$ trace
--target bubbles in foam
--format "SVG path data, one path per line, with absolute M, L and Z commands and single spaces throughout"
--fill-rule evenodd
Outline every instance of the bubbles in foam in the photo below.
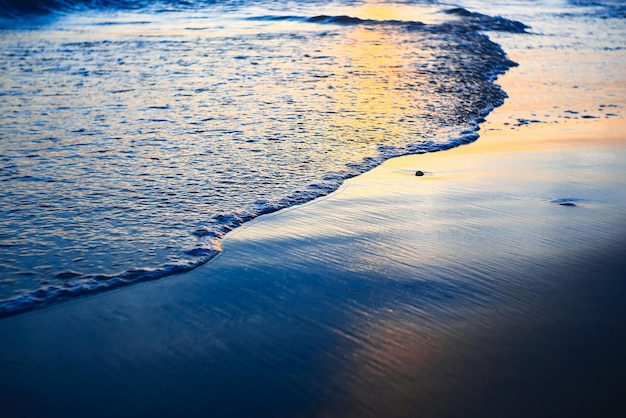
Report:
M 222 236 L 253 218 L 323 196 L 337 189 L 345 179 L 358 175 L 395 156 L 443 150 L 476 140 L 477 122 L 504 99 L 505 93 L 494 83 L 495 77 L 513 64 L 499 47 L 482 34 L 476 20 L 488 21 L 484 15 L 457 16 L 441 25 L 397 20 L 378 21 L 352 16 L 324 14 L 304 8 L 289 19 L 254 19 L 237 9 L 217 18 L 211 8 L 193 10 L 195 16 L 203 16 L 203 30 L 189 30 L 187 15 L 144 10 L 141 17 L 94 12 L 68 17 L 32 33 L 15 29 L 4 33 L 0 62 L 12 83 L 0 86 L 6 103 L 0 111 L 0 134 L 4 143 L 0 159 L 2 214 L 0 238 L 4 244 L 0 273 L 20 283 L 0 287 L 0 317 L 62 299 L 146 280 L 152 280 L 195 268 L 219 253 Z

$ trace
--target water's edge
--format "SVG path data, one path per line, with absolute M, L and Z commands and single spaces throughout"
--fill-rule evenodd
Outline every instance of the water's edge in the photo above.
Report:
M 209 262 L 221 252 L 221 241 L 229 232 L 258 217 L 301 205 L 335 192 L 347 180 L 374 169 L 390 159 L 406 155 L 412 155 L 443 151 L 472 143 L 479 138 L 480 124 L 485 121 L 485 117 L 497 107 L 502 105 L 507 95 L 505 91 L 495 83 L 498 76 L 517 64 L 509 60 L 501 47 L 482 34 L 502 55 L 502 60 L 493 66 L 492 70 L 485 75 L 487 83 L 495 87 L 499 95 L 492 103 L 488 103 L 485 108 L 476 112 L 476 116 L 470 121 L 458 126 L 459 136 L 450 138 L 445 142 L 422 142 L 409 145 L 403 148 L 379 146 L 375 156 L 364 158 L 360 163 L 349 165 L 346 170 L 339 173 L 329 173 L 317 183 L 309 185 L 273 204 L 260 205 L 235 213 L 224 215 L 224 219 L 220 219 L 220 223 L 197 229 L 193 234 L 197 237 L 197 244 L 186 253 L 194 258 L 181 262 L 167 263 L 155 268 L 132 268 L 118 274 L 82 274 L 70 271 L 61 273 L 60 278 L 69 280 L 63 285 L 54 284 L 41 287 L 35 290 L 23 291 L 15 296 L 0 302 L 0 319 L 44 307 L 76 297 L 94 294 L 132 284 L 154 280 L 191 271 Z M 502 29 L 497 25 L 493 28 L 481 24 L 484 30 L 524 31 L 528 27 L 518 22 L 518 26 Z M 481 19 L 486 15 L 472 14 L 464 9 L 451 9 L 450 13 L 473 16 Z M 500 20 L 491 20 L 499 24 Z
M 228 233 L 241 225 L 264 215 L 274 214 L 279 211 L 296 207 L 326 196 L 338 190 L 346 180 L 363 174 L 382 165 L 385 161 L 407 155 L 413 155 L 444 151 L 473 143 L 479 138 L 478 130 L 485 117 L 494 109 L 504 104 L 504 100 L 492 106 L 476 119 L 475 130 L 455 139 L 436 149 L 430 150 L 406 150 L 387 157 L 382 154 L 377 158 L 365 158 L 363 171 L 347 175 L 331 189 L 320 189 L 318 195 L 283 207 L 268 207 L 260 213 L 236 218 L 236 226 L 229 226 L 217 237 L 214 232 L 209 232 L 200 238 L 196 247 L 189 254 L 200 256 L 194 260 L 183 263 L 166 264 L 158 268 L 152 269 L 132 269 L 117 275 L 95 275 L 86 277 L 71 287 L 50 286 L 41 288 L 27 293 L 22 293 L 11 299 L 0 302 L 0 319 L 45 307 L 74 297 L 95 294 L 133 284 L 155 280 L 178 274 L 189 272 L 209 262 L 221 253 L 221 241 Z

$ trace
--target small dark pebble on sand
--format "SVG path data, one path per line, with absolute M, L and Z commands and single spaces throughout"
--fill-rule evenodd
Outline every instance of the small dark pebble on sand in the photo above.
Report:
M 551 201 L 551 203 L 556 204 L 562 206 L 573 207 L 577 207 L 578 205 L 573 202 L 580 199 L 568 198 L 563 198 L 561 199 L 556 199 Z
M 424 176 L 424 172 L 420 170 L 418 170 L 415 172 L 415 176 Z

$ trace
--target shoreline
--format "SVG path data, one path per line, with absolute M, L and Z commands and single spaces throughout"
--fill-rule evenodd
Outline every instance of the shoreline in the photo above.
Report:
M 626 291 L 621 275 L 626 267 L 626 224 L 624 187 L 626 150 L 622 118 L 570 120 L 557 124 L 532 124 L 509 130 L 507 102 L 488 116 L 477 142 L 443 152 L 397 157 L 358 177 L 349 179 L 334 193 L 308 203 L 259 217 L 225 236 L 222 253 L 208 263 L 188 273 L 128 286 L 0 320 L 0 353 L 0 409 L 7 417 L 45 414 L 64 416 L 122 416 L 151 415 L 219 416 L 434 417 L 479 416 L 618 416 L 626 409 L 620 401 L 626 340 L 621 331 L 626 315 L 621 297 Z M 524 81 L 509 72 L 499 79 L 513 106 Z M 418 168 L 427 175 L 415 177 Z
M 221 241 L 222 253 L 191 271 L 87 295 L 0 319 L 0 417 L 135 417 L 139 416 L 316 418 L 495 417 L 626 417 L 625 389 L 626 315 L 626 119 L 624 23 L 616 2 L 600 2 L 595 5 L 461 1 L 462 10 L 510 17 L 533 26 L 526 34 L 493 31 L 484 34 L 518 64 L 494 81 L 510 96 L 480 123 L 479 140 L 446 151 L 395 157 L 365 173 L 346 180 L 336 191 L 311 201 L 257 217 L 226 234 Z M 380 65 L 360 43 L 354 46 L 355 64 Z M 398 43 L 380 44 L 379 32 L 367 32 L 365 38 L 383 54 Z M 355 89 L 375 98 L 389 89 L 356 82 Z M 397 103 L 390 99 L 382 110 L 395 112 Z M 398 52 L 421 53 L 410 44 Z M 373 107 L 363 106 L 366 116 L 377 116 Z M 222 66 L 207 55 L 209 68 Z M 328 68 L 321 61 L 310 69 Z M 371 13 L 390 11 L 383 5 Z M 388 132 L 406 135 L 400 128 Z

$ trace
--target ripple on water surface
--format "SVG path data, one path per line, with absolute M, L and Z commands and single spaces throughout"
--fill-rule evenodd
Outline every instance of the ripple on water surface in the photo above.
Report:
M 401 154 L 442 150 L 477 139 L 476 122 L 504 100 L 505 94 L 492 80 L 513 64 L 499 47 L 476 29 L 508 30 L 497 20 L 473 13 L 440 14 L 439 23 L 331 16 L 304 10 L 287 18 L 231 10 L 217 19 L 210 9 L 194 14 L 197 23 L 203 15 L 202 27 L 190 26 L 190 14 L 147 10 L 141 13 L 93 11 L 61 17 L 35 29 L 12 28 L 1 33 L 0 66 L 5 74 L 0 89 L 4 104 L 0 110 L 0 189 L 1 209 L 0 240 L 3 249 L 0 274 L 14 281 L 0 283 L 0 299 L 10 298 L 16 290 L 25 289 L 11 305 L 32 304 L 183 271 L 203 263 L 219 251 L 219 237 L 255 216 L 313 199 L 335 190 L 343 180 L 380 164 L 384 159 Z

